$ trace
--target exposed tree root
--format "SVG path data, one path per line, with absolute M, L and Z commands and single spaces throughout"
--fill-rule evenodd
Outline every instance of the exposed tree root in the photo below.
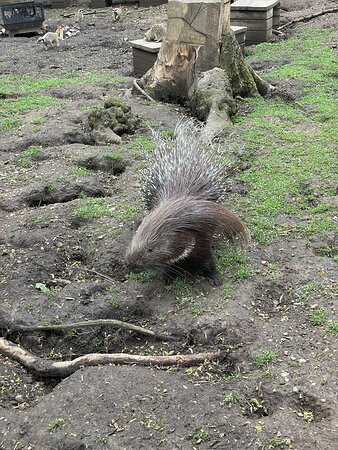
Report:
M 136 89 L 145 97 L 150 101 L 155 102 L 155 100 L 143 89 L 141 87 L 134 78 L 133 84 Z
M 136 332 L 140 334 L 152 337 L 156 339 L 163 340 L 171 340 L 175 339 L 174 337 L 156 333 L 150 330 L 136 325 L 121 321 L 113 319 L 99 319 L 97 320 L 91 320 L 80 322 L 71 323 L 65 324 L 43 325 L 16 325 L 12 327 L 10 331 L 42 331 L 63 330 L 83 327 L 102 326 L 110 326 L 115 328 L 119 328 Z
M 65 378 L 75 372 L 82 367 L 109 364 L 134 364 L 146 366 L 154 365 L 167 366 L 173 366 L 177 365 L 187 367 L 200 364 L 207 360 L 213 360 L 222 359 L 223 355 L 220 351 L 185 355 L 174 355 L 156 356 L 152 355 L 148 356 L 136 355 L 119 353 L 113 354 L 88 354 L 77 358 L 71 361 L 56 361 L 46 360 L 36 356 L 4 338 L 0 338 L 0 353 L 20 363 L 29 370 L 40 376 L 45 377 Z
M 295 19 L 279 27 L 278 28 L 279 31 L 292 25 L 301 22 L 306 22 L 314 18 L 330 13 L 338 12 L 338 7 L 334 7 L 326 10 L 323 10 L 317 13 L 312 14 L 308 16 L 304 16 L 297 19 Z

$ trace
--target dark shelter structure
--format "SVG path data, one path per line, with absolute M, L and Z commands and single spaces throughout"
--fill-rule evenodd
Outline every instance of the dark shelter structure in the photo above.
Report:
M 45 17 L 44 14 L 44 8 L 42 3 L 36 3 L 32 1 L 27 2 L 6 4 L 0 4 L 0 23 L 5 29 L 7 34 L 10 36 L 21 34 L 39 32 L 41 31 L 41 27 Z

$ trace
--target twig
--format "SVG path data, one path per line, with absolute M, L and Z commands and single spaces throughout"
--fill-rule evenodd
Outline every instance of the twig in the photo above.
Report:
M 136 89 L 144 96 L 149 100 L 153 102 L 155 102 L 155 100 L 142 89 L 139 85 L 135 79 L 134 78 L 134 82 L 133 83 Z
M 117 281 L 107 275 L 103 274 L 92 268 L 93 269 L 86 268 L 88 267 L 83 267 L 86 271 L 94 273 L 99 276 L 112 282 L 112 283 L 116 283 L 114 282 Z
M 85 15 L 89 15 L 104 14 L 108 13 L 111 10 L 103 10 L 103 9 L 99 11 L 94 10 L 92 11 L 86 11 L 81 14 Z M 75 15 L 76 14 L 74 11 L 73 13 L 69 13 L 63 14 L 63 17 L 68 18 Z
M 215 360 L 220 359 L 224 356 L 220 351 L 204 353 L 183 355 L 178 354 L 174 355 L 157 356 L 153 355 L 146 356 L 120 353 L 112 354 L 101 354 L 95 353 L 82 356 L 70 361 L 60 361 L 46 360 L 32 354 L 16 344 L 3 338 L 0 338 L 0 353 L 12 359 L 17 361 L 29 370 L 40 376 L 64 378 L 75 372 L 82 367 L 106 364 L 134 364 L 146 366 L 152 365 L 169 366 L 173 366 L 177 365 L 187 367 L 200 364 L 207 360 Z
M 162 340 L 172 340 L 176 339 L 173 336 L 155 333 L 155 332 L 145 328 L 129 323 L 113 319 L 99 319 L 95 320 L 90 320 L 81 322 L 69 323 L 65 324 L 39 325 L 17 325 L 9 331 L 37 331 L 42 330 L 46 331 L 51 330 L 64 330 L 83 327 L 100 326 L 110 326 L 115 328 L 119 328 L 132 331 L 148 336 Z
M 295 19 L 279 27 L 278 28 L 279 31 L 292 25 L 301 22 L 306 22 L 312 19 L 329 13 L 333 13 L 338 11 L 338 7 L 336 7 L 329 9 L 320 11 L 320 12 L 312 14 L 313 15 L 306 16 L 300 17 L 302 18 Z

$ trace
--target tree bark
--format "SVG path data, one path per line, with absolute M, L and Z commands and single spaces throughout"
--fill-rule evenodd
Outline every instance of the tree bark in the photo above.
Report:
M 119 353 L 113 354 L 89 354 L 82 356 L 70 361 L 59 361 L 45 360 L 27 351 L 21 347 L 9 341 L 4 338 L 0 338 L 0 353 L 20 363 L 29 370 L 42 377 L 65 378 L 83 367 L 110 364 L 134 364 L 146 366 L 154 365 L 167 366 L 178 366 L 187 367 L 200 364 L 207 360 L 219 360 L 227 356 L 220 351 L 203 353 L 183 355 L 168 355 L 162 356 L 148 355 L 148 356 Z

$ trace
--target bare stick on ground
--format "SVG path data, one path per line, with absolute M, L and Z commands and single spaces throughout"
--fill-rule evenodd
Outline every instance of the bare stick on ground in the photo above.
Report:
M 146 366 L 154 365 L 165 366 L 178 366 L 187 367 L 203 363 L 204 361 L 219 360 L 225 357 L 220 351 L 185 355 L 171 355 L 159 356 L 151 355 L 147 356 L 118 353 L 114 354 L 89 354 L 82 356 L 70 361 L 53 361 L 44 359 L 34 355 L 16 344 L 3 338 L 0 338 L 0 353 L 18 362 L 29 370 L 40 376 L 49 377 L 65 378 L 83 367 L 90 366 L 112 364 L 134 364 Z
M 11 328 L 11 331 L 43 331 L 62 330 L 78 328 L 82 327 L 103 326 L 109 326 L 136 332 L 140 334 L 152 337 L 156 339 L 165 340 L 173 340 L 174 337 L 156 333 L 150 330 L 136 325 L 121 321 L 113 319 L 99 319 L 97 320 L 91 320 L 80 322 L 71 323 L 65 324 L 43 325 L 17 325 Z
M 134 80 L 133 84 L 136 89 L 145 97 L 150 101 L 155 102 L 155 101 L 150 95 L 145 92 L 145 90 L 140 87 L 136 80 Z
M 294 24 L 301 22 L 306 22 L 315 18 L 326 14 L 338 12 L 338 7 L 333 7 L 335 8 L 332 8 L 315 13 L 308 16 L 303 16 L 299 18 L 293 20 L 279 27 L 278 28 L 277 30 L 279 31 L 293 25 Z

